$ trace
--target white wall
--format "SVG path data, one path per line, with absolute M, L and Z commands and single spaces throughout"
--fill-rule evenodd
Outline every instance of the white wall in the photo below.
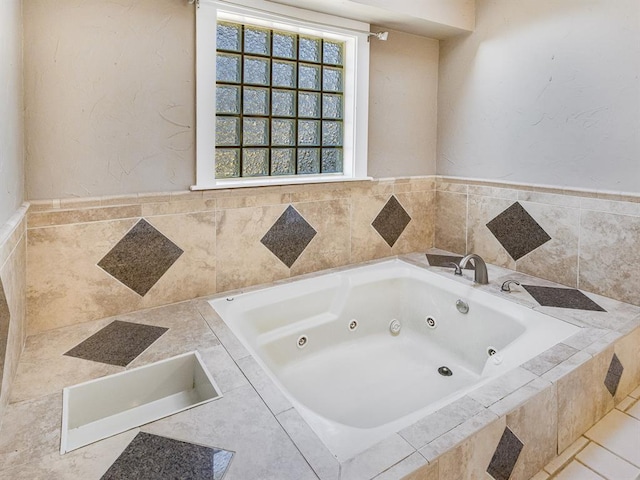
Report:
M 22 74 L 22 0 L 1 0 L 0 5 L 0 226 L 6 222 L 11 215 L 13 215 L 24 199 L 23 111 Z
M 391 31 L 387 41 L 371 40 L 368 171 L 369 175 L 378 178 L 415 175 L 431 175 L 436 173 L 437 106 L 438 76 L 438 41 L 401 32 Z
M 631 0 L 476 0 L 476 31 L 471 35 L 441 42 L 439 86 L 438 174 L 640 193 L 640 1 Z

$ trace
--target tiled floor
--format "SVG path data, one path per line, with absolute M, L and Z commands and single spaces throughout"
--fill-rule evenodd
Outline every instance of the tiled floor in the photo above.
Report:
M 562 454 L 547 465 L 544 469 L 531 480 L 640 480 L 640 387 L 638 387 L 613 410 L 589 430 Z

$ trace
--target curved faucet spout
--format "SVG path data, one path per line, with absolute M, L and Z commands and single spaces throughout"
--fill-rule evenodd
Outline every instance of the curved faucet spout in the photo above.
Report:
M 465 268 L 468 262 L 472 260 L 475 268 L 474 282 L 480 284 L 489 284 L 487 271 L 486 264 L 482 258 L 478 254 L 471 253 L 466 256 L 460 260 L 459 265 L 461 269 Z

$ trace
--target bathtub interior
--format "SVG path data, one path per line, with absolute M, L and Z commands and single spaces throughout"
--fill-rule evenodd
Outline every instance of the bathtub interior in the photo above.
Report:
M 468 284 L 445 278 L 398 259 L 328 274 L 237 296 L 233 300 L 223 299 L 211 301 L 212 305 L 336 456 L 345 459 L 363 449 L 361 439 L 381 439 L 464 394 L 474 387 L 513 368 L 577 331 L 576 327 L 498 298 Z M 463 315 L 455 306 L 459 298 L 469 303 L 469 312 Z M 388 326 L 397 319 L 403 328 L 394 336 Z M 454 374 L 444 377 L 437 370 L 446 365 Z M 435 319 L 437 327 L 431 328 L 425 321 L 427 317 Z M 487 352 L 489 346 L 499 352 L 491 358 Z M 301 349 L 298 343 L 303 335 L 307 341 Z

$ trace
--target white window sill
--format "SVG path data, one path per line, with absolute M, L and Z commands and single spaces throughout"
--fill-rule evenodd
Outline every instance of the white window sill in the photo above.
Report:
M 292 176 L 252 178 L 219 180 L 211 184 L 199 184 L 189 187 L 193 191 L 238 188 L 289 185 L 331 183 L 361 181 L 371 181 L 373 177 L 347 177 L 339 175 L 329 177 L 325 176 L 310 175 L 308 176 Z

